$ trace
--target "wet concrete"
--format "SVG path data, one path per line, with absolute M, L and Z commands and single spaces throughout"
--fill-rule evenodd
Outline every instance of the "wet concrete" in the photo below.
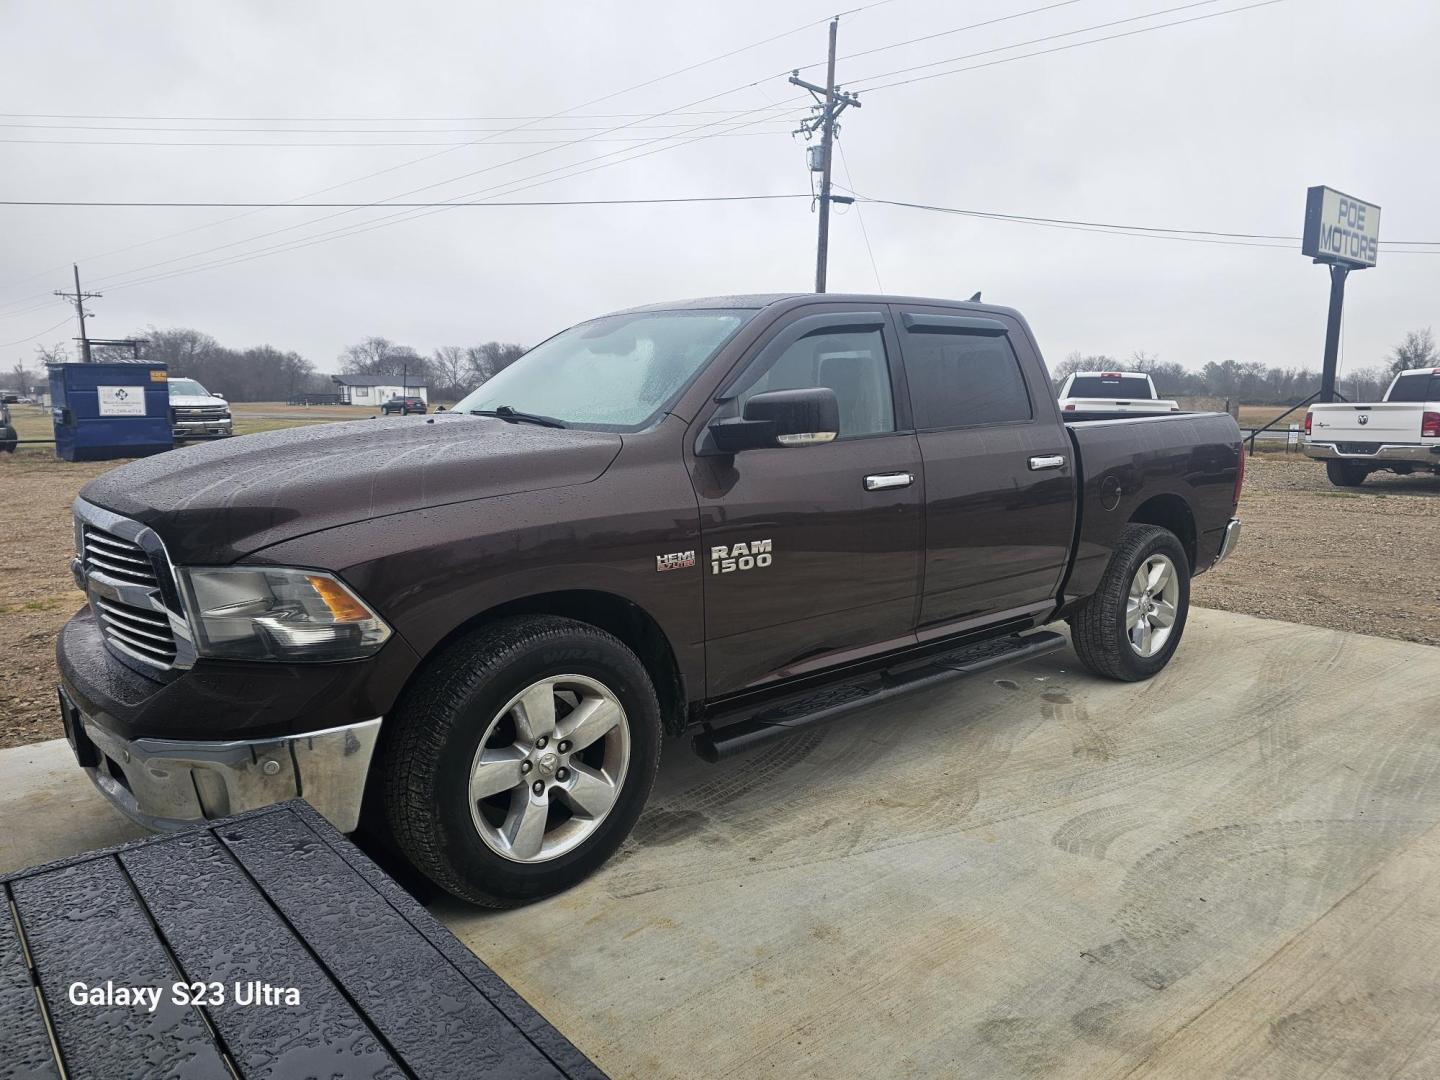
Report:
M 591 880 L 563 896 L 512 913 L 479 913 L 445 900 L 431 906 L 457 934 L 600 1065 L 617 1077 L 882 1076 L 1435 1076 L 1440 1063 L 1440 649 L 1210 611 L 1195 611 L 1179 657 L 1152 683 L 1126 686 L 1089 678 L 1064 651 L 708 767 L 671 742 L 651 807 L 621 854 Z M 0 870 L 111 843 L 129 830 L 68 763 L 64 744 L 0 751 Z

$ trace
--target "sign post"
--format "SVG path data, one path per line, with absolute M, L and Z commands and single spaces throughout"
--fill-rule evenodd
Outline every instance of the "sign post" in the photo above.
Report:
M 1377 264 L 1380 207 L 1323 186 L 1308 188 L 1302 252 L 1318 263 L 1328 264 L 1332 278 L 1319 401 L 1334 402 L 1340 330 L 1342 320 L 1345 282 L 1351 270 L 1372 267 Z

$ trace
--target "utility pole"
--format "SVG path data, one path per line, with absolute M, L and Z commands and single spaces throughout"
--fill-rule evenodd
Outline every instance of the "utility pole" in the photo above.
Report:
M 821 133 L 820 156 L 821 187 L 819 197 L 819 219 L 817 245 L 815 292 L 823 294 L 826 290 L 828 252 L 832 154 L 836 120 L 847 106 L 861 107 L 858 95 L 839 93 L 835 84 L 836 51 L 838 27 L 838 16 L 829 23 L 829 43 L 826 85 L 822 88 L 801 79 L 797 68 L 788 81 L 809 91 L 817 98 L 816 115 L 802 122 L 800 129 L 808 138 L 818 129 Z
M 74 274 L 75 290 L 73 294 L 58 290 L 54 294 L 74 303 L 79 321 L 80 337 L 83 363 L 92 363 L 90 343 L 86 327 L 87 314 L 84 309 L 84 300 L 98 298 L 103 294 L 93 293 L 86 293 L 82 291 L 78 274 L 78 265 L 72 264 Z

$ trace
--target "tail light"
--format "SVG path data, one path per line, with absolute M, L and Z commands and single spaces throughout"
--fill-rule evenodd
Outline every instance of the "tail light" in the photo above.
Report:
M 1170 412 L 1177 413 L 1181 411 L 1181 409 L 1178 405 L 1171 407 Z
M 1238 508 L 1238 505 L 1244 480 L 1246 467 L 1246 455 L 1243 443 L 1240 446 L 1233 496 L 1234 505 Z
M 1307 410 L 1304 420 L 1303 430 L 1305 435 L 1309 436 L 1312 432 L 1313 413 Z
M 1077 406 L 1072 403 L 1064 406 L 1064 411 L 1077 411 Z
M 1421 437 L 1432 438 L 1440 438 L 1440 412 L 1432 412 L 1428 411 L 1423 413 Z

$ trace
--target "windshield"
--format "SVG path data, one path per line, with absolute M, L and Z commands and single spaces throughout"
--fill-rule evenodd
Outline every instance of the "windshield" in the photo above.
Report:
M 754 310 L 712 309 L 608 316 L 577 325 L 543 342 L 458 402 L 453 410 L 462 413 L 508 406 L 517 411 L 556 418 L 571 426 L 620 431 L 636 431 L 650 425 L 678 396 L 727 339 L 754 314 Z
M 1440 400 L 1440 375 L 1424 372 L 1404 375 L 1397 378 L 1386 399 L 1390 402 L 1425 403 L 1434 400 Z
M 168 379 L 169 394 L 173 396 L 210 396 L 203 386 L 193 379 Z
M 1104 376 L 1076 376 L 1067 395 L 1073 398 L 1096 398 L 1151 399 L 1151 393 L 1148 381 L 1142 377 Z

